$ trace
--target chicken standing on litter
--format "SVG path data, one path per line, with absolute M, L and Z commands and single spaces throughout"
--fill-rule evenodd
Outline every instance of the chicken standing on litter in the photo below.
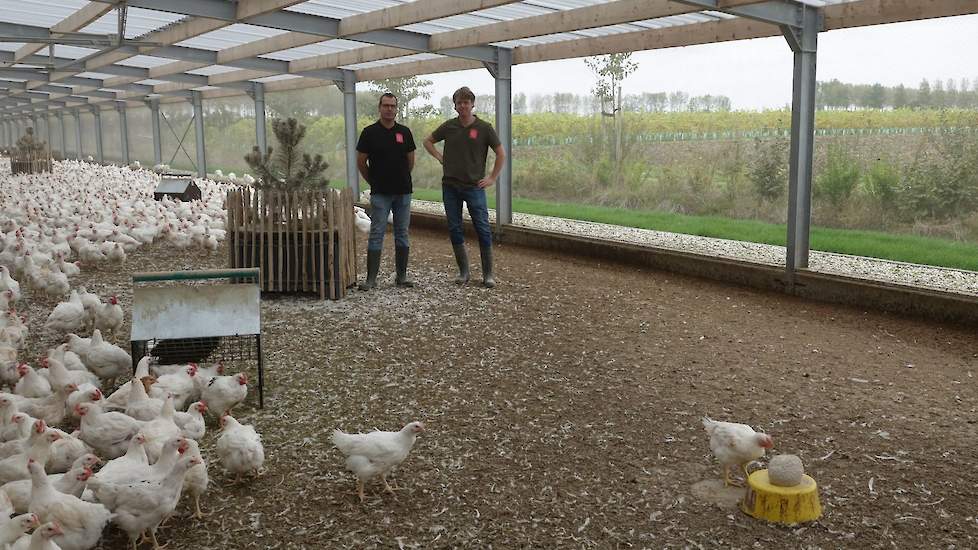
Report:
M 216 448 L 221 463 L 227 470 L 235 475 L 235 482 L 239 481 L 242 474 L 250 471 L 258 476 L 265 459 L 264 450 L 260 436 L 252 425 L 248 424 L 242 425 L 233 416 L 225 415 L 220 418 L 222 432 L 217 441 Z
M 358 476 L 357 489 L 361 503 L 365 500 L 364 483 L 376 477 L 380 477 L 386 490 L 393 494 L 393 490 L 386 479 L 391 470 L 406 459 L 420 433 L 425 431 L 424 423 L 415 421 L 408 424 L 398 432 L 376 431 L 364 434 L 348 434 L 336 428 L 331 438 L 332 442 L 346 457 L 347 468 Z
M 745 482 L 748 475 L 747 464 L 765 455 L 765 449 L 773 449 L 773 439 L 767 434 L 755 432 L 750 426 L 744 424 L 718 421 L 714 421 L 708 417 L 703 417 L 702 421 L 705 428 L 710 437 L 710 449 L 720 462 L 726 487 L 730 485 L 729 468 L 736 465 L 745 474 Z

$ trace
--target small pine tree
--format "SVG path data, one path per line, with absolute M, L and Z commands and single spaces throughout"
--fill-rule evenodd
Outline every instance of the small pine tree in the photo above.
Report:
M 28 160 L 47 156 L 46 155 L 47 146 L 46 142 L 36 139 L 33 127 L 28 127 L 24 136 L 20 137 L 16 143 L 16 151 L 15 156 L 20 159 Z
M 306 126 L 299 124 L 293 117 L 285 120 L 275 118 L 272 122 L 272 129 L 279 146 L 277 151 L 270 146 L 264 155 L 256 145 L 244 158 L 256 177 L 255 187 L 259 189 L 275 189 L 292 191 L 303 188 L 319 189 L 328 186 L 328 179 L 322 175 L 328 167 L 321 154 L 313 156 L 301 151 L 299 145 L 306 133 Z

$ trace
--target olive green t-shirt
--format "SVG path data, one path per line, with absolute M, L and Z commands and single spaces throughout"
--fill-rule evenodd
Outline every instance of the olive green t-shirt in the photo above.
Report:
M 444 141 L 443 156 L 443 183 L 460 187 L 476 187 L 479 181 L 486 176 L 487 151 L 500 145 L 499 139 L 491 124 L 476 117 L 468 127 L 462 125 L 457 116 L 443 123 L 432 134 L 433 142 Z

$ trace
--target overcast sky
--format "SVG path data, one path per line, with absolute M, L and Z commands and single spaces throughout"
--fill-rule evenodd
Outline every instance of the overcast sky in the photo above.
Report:
M 819 35 L 817 80 L 839 79 L 843 82 L 892 85 L 903 84 L 916 88 L 922 79 L 978 79 L 978 15 L 966 16 L 832 31 Z M 624 93 L 684 91 L 694 95 L 712 94 L 729 96 L 735 109 L 777 108 L 789 104 L 791 97 L 792 53 L 782 36 L 759 39 L 639 52 L 632 56 L 640 68 L 623 82 Z M 519 65 L 513 68 L 513 93 L 540 94 L 559 92 L 590 93 L 595 78 L 580 59 Z M 494 93 L 493 81 L 485 69 L 426 76 L 434 82 L 433 104 L 463 85 L 471 86 L 477 95 Z

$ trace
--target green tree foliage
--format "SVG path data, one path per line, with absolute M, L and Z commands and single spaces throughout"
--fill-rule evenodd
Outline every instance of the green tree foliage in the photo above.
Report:
M 784 196 L 787 187 L 788 171 L 788 152 L 790 143 L 787 139 L 779 138 L 766 140 L 756 139 L 754 143 L 754 152 L 751 165 L 748 172 L 748 178 L 751 183 L 755 195 L 762 201 L 775 201 Z
M 413 75 L 412 77 L 394 78 L 379 80 L 370 82 L 371 86 L 378 91 L 382 93 L 388 92 L 394 94 L 398 99 L 398 118 L 405 121 L 411 113 L 410 109 L 410 105 L 414 100 L 419 99 L 428 100 L 431 96 L 430 88 L 433 84 L 432 80 L 423 79 Z
M 513 96 L 512 106 L 512 110 L 513 114 L 527 114 L 527 97 L 525 93 L 521 92 Z
M 851 157 L 845 147 L 840 145 L 832 145 L 829 149 L 828 158 L 826 164 L 815 179 L 814 193 L 817 198 L 827 199 L 837 213 L 849 198 L 859 181 L 860 177 L 860 168 L 856 160 Z
M 291 191 L 303 188 L 325 188 L 329 182 L 322 174 L 329 167 L 320 154 L 313 156 L 302 152 L 299 146 L 306 133 L 306 127 L 300 124 L 293 118 L 285 120 L 275 118 L 272 122 L 273 132 L 279 145 L 277 152 L 270 146 L 264 155 L 257 146 L 244 158 L 257 178 L 256 187 L 260 189 L 278 189 Z
M 622 167 L 625 161 L 622 143 L 622 103 L 621 82 L 637 69 L 637 65 L 629 59 L 632 53 L 628 53 L 619 53 L 585 59 L 585 64 L 595 73 L 596 82 L 592 92 L 600 101 L 602 107 L 601 111 L 602 115 L 612 117 L 614 121 L 613 132 L 614 137 L 609 142 L 613 147 L 611 156 L 614 160 L 615 183 L 620 185 L 622 178 Z M 605 105 L 610 102 L 612 111 L 606 111 Z
M 946 126 L 940 134 L 918 152 L 917 157 L 909 168 L 899 195 L 899 207 L 905 219 L 928 219 L 941 221 L 964 216 L 973 213 L 978 207 L 978 146 L 972 134 Z

